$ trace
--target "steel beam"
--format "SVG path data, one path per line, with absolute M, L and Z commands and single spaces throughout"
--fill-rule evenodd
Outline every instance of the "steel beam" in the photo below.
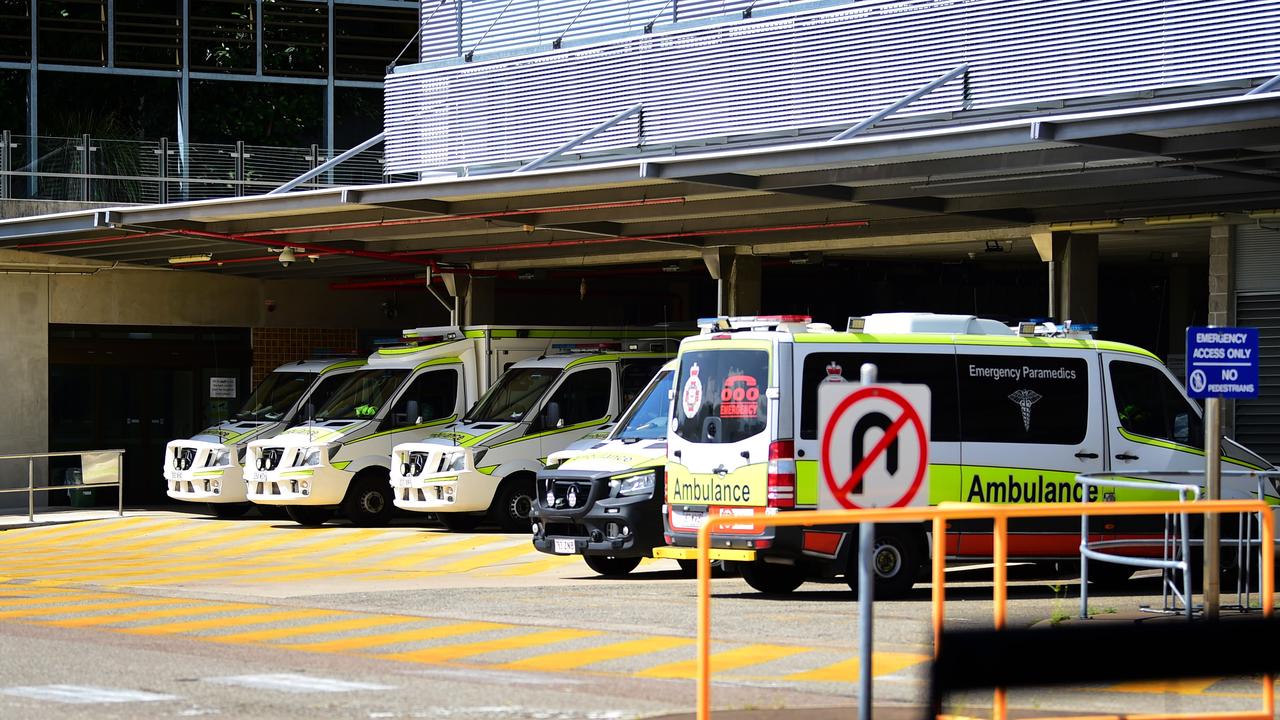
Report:
M 266 193 L 268 195 L 273 195 L 287 193 L 302 184 L 320 175 L 334 167 L 382 142 L 385 137 L 385 132 L 376 135 L 335 157 L 333 157 L 290 181 Z
M 524 172 L 537 169 L 565 152 L 607 130 L 626 119 L 644 110 L 645 103 L 639 102 L 634 105 L 591 129 L 581 134 L 534 160 L 518 168 L 515 172 Z
M 828 142 L 836 142 L 849 139 L 874 126 L 882 120 L 919 99 L 962 75 L 966 77 L 966 89 L 969 67 L 968 63 L 964 63 L 931 82 L 914 91 L 862 121 L 831 138 Z

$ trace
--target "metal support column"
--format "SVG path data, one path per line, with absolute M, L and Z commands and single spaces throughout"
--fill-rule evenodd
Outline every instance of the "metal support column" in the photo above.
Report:
M 336 39 L 335 4 L 334 0 L 327 0 L 327 56 L 325 102 L 325 135 L 326 159 L 334 158 L 335 146 L 335 81 Z M 332 168 L 325 179 L 328 184 L 334 184 Z
M 106 63 L 106 67 L 110 68 L 114 68 L 115 58 L 115 0 L 106 0 Z
M 233 154 L 234 160 L 234 173 L 235 185 L 234 192 L 235 196 L 240 197 L 245 195 L 245 158 L 246 160 L 244 141 L 237 141 L 235 147 Z
M 157 151 L 158 157 L 158 202 L 163 203 L 168 202 L 169 195 L 168 170 L 168 157 L 170 153 L 168 140 L 167 137 L 162 137 L 159 141 L 159 147 Z
M 1221 515 L 1214 513 L 1205 514 L 1203 549 L 1204 553 L 1203 576 L 1204 618 L 1213 621 L 1219 619 L 1220 569 L 1220 537 Z M 1205 433 L 1206 483 L 1209 501 L 1221 499 L 1221 398 L 1208 396 L 1205 400 Z
M 875 523 L 862 521 L 859 526 L 858 583 L 859 643 L 859 720 L 871 720 L 873 703 L 873 678 L 872 671 L 873 651 L 874 555 Z M 860 381 L 863 386 L 876 384 L 878 372 L 877 366 L 871 363 L 864 363 L 860 369 Z
M 80 161 L 81 171 L 83 175 L 81 182 L 81 197 L 82 201 L 87 202 L 91 201 L 91 181 L 90 176 L 92 172 L 92 156 L 91 135 L 86 133 L 82 135 L 81 142 L 81 146 L 77 148 L 80 152 Z
M 263 76 L 263 0 L 255 0 L 254 5 L 255 53 L 255 58 L 256 76 Z
M 183 181 L 181 186 L 183 199 L 187 199 L 187 185 L 185 181 L 189 178 L 189 154 L 190 132 L 189 110 L 190 84 L 190 3 L 185 0 L 181 2 L 180 72 L 178 102 L 177 132 L 178 136 L 179 174 Z
M 38 120 L 39 31 L 38 27 L 39 3 L 34 0 L 30 3 L 30 68 L 28 72 L 27 123 L 29 169 L 31 173 L 28 177 L 28 198 L 38 197 L 38 137 L 39 133 Z
M 29 522 L 34 522 L 34 459 L 28 457 L 28 500 Z
M 9 130 L 0 131 L 0 199 L 11 199 L 11 181 L 8 173 L 12 167 L 11 149 L 13 146 L 11 139 L 11 133 Z

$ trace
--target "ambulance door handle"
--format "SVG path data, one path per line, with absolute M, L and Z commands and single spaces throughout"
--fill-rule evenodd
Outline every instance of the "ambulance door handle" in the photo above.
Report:
M 748 462 L 750 458 L 750 454 L 749 451 L 743 450 L 745 451 L 740 452 L 740 456 L 744 459 L 748 460 Z
M 1139 456 L 1128 453 L 1123 452 L 1116 455 L 1115 457 L 1117 460 L 1128 461 L 1138 460 Z
M 1097 453 L 1082 451 L 1078 451 L 1080 452 L 1075 453 L 1075 457 L 1079 459 L 1096 459 L 1099 457 Z
M 682 457 L 682 451 L 680 450 L 674 450 L 673 453 L 672 453 L 674 457 L 678 458 Z

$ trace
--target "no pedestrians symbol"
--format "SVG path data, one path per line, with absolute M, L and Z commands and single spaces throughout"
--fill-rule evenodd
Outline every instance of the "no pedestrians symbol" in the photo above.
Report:
M 818 396 L 820 437 L 819 478 L 819 509 L 921 506 L 929 504 L 928 465 L 930 391 L 927 385 L 858 385 L 828 383 L 820 386 Z

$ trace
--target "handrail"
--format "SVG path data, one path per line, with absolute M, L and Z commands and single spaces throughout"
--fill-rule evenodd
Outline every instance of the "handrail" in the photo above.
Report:
M 1162 515 L 1174 512 L 1194 512 L 1198 514 L 1259 513 L 1266 542 L 1262 542 L 1262 610 L 1264 617 L 1271 617 L 1274 603 L 1274 560 L 1275 520 L 1266 503 L 1258 500 L 1216 500 L 1191 503 L 1171 501 L 1140 501 L 1120 503 L 1094 503 L 1003 505 L 968 503 L 945 503 L 937 506 L 854 510 L 798 511 L 752 517 L 755 525 L 801 526 L 884 522 L 893 523 L 932 521 L 932 614 L 936 654 L 944 620 L 945 600 L 946 524 L 950 520 L 993 520 L 994 628 L 1002 631 L 1007 625 L 1007 550 L 1008 520 L 1016 518 L 1072 517 L 1083 515 Z M 739 517 L 714 516 L 708 518 L 698 532 L 697 582 L 698 586 L 696 720 L 710 720 L 711 535 L 714 530 L 742 521 Z M 1273 676 L 1267 673 L 1262 680 L 1263 709 L 1255 713 L 1238 713 L 1231 716 L 1251 720 L 1272 720 L 1275 706 Z M 993 700 L 993 717 L 997 720 L 1006 720 L 1007 706 L 1004 688 L 996 688 Z M 1177 719 L 1194 717 L 1190 715 L 1143 715 L 1144 720 Z
M 124 449 L 106 449 L 104 450 L 60 451 L 36 453 L 6 454 L 0 455 L 0 460 L 27 460 L 28 470 L 28 484 L 26 488 L 0 489 L 0 494 L 23 492 L 28 493 L 28 521 L 34 522 L 35 511 L 34 504 L 35 491 L 44 492 L 67 489 L 81 489 L 88 485 L 94 487 L 117 487 L 117 509 L 119 516 L 123 517 L 123 461 Z M 84 456 L 114 454 L 113 462 L 116 481 L 107 482 L 82 483 L 78 485 L 58 485 L 34 486 L 34 460 L 40 459 L 77 456 L 81 458 L 81 464 L 83 469 Z

